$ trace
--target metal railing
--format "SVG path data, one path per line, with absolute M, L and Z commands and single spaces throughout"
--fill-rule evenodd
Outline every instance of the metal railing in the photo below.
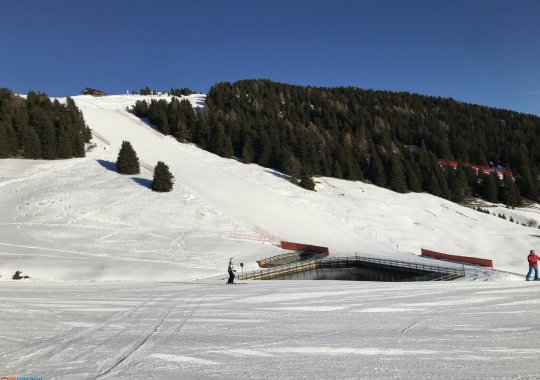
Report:
M 237 277 L 240 279 L 267 280 L 276 278 L 282 276 L 289 275 L 301 272 L 317 269 L 317 260 L 311 260 L 309 261 L 305 261 L 288 264 L 277 267 L 267 268 L 259 270 L 254 270 L 246 273 Z
M 299 261 L 314 260 L 321 259 L 329 255 L 326 253 L 321 253 L 305 251 L 293 251 L 287 253 L 273 256 L 263 259 L 257 261 L 260 267 L 265 268 L 274 266 L 278 266 L 292 264 Z M 293 261 L 287 263 L 283 263 L 279 264 L 278 262 L 290 259 Z M 303 258 L 302 256 L 307 257 L 308 258 Z
M 261 280 L 273 279 L 314 270 L 321 270 L 344 269 L 364 267 L 374 267 L 391 271 L 407 272 L 416 274 L 420 277 L 425 274 L 428 278 L 425 280 L 441 281 L 445 281 L 457 279 L 465 276 L 465 270 L 464 265 L 458 266 L 447 266 L 426 264 L 416 261 L 395 260 L 387 258 L 377 257 L 359 256 L 355 256 L 335 257 L 311 260 L 292 263 L 274 267 L 257 270 L 248 271 L 237 278 L 244 280 L 246 279 Z

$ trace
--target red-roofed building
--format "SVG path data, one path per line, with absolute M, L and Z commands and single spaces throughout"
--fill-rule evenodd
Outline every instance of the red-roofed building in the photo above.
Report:
M 485 174 L 489 174 L 492 172 L 496 172 L 501 180 L 505 174 L 509 176 L 513 179 L 515 179 L 514 173 L 502 167 L 492 167 L 477 165 L 465 162 L 459 163 L 456 161 L 444 159 L 438 159 L 437 162 L 440 166 L 447 167 L 451 167 L 456 170 L 459 164 L 465 167 L 468 167 L 474 170 L 478 174 L 481 170 Z

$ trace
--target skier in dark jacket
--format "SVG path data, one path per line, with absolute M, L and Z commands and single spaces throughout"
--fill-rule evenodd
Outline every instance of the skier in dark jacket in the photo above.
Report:
M 234 284 L 235 274 L 236 271 L 233 266 L 232 259 L 231 257 L 230 259 L 228 269 L 229 278 L 227 282 L 227 284 Z
M 528 256 L 529 270 L 526 277 L 527 282 L 528 281 L 532 280 L 529 278 L 532 276 L 533 270 L 535 275 L 534 281 L 538 281 L 540 280 L 539 276 L 538 267 L 538 262 L 540 261 L 540 257 L 538 256 L 534 250 L 531 250 Z

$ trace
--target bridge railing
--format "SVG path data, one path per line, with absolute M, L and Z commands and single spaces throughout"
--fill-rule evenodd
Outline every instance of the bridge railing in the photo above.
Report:
M 257 262 L 259 266 L 264 268 L 264 265 L 267 265 L 278 260 L 280 260 L 292 257 L 299 256 L 299 254 L 300 253 L 292 251 L 294 252 L 290 252 L 273 256 L 263 259 L 257 260 Z
M 421 274 L 433 274 L 433 280 L 447 280 L 459 278 L 465 276 L 465 270 L 464 265 L 448 266 L 427 264 L 416 261 L 397 260 L 382 257 L 360 256 L 356 255 L 354 256 L 334 257 L 303 261 L 267 268 L 262 268 L 258 270 L 247 271 L 242 275 L 238 276 L 239 279 L 272 279 L 287 275 L 312 270 L 325 269 L 353 268 L 363 263 L 373 264 L 390 269 L 407 269 L 417 271 Z
M 278 277 L 302 272 L 317 269 L 317 260 L 310 260 L 308 261 L 304 261 L 292 263 L 276 267 L 266 268 L 262 268 L 259 270 L 254 270 L 246 272 L 242 275 L 239 275 L 238 278 L 242 280 L 248 279 L 259 280 L 265 280 L 278 278 Z
M 320 261 L 322 265 L 329 265 L 331 266 L 336 265 L 346 267 L 350 267 L 351 264 L 364 262 L 384 265 L 394 267 L 413 269 L 424 271 L 427 271 L 439 273 L 454 273 L 457 271 L 464 273 L 464 265 L 461 264 L 453 266 L 437 265 L 428 264 L 417 261 L 396 260 L 382 257 L 362 256 L 354 255 L 356 256 L 333 257 L 322 259 Z
M 283 254 L 277 255 L 263 259 L 257 261 L 258 265 L 263 268 L 292 264 L 295 262 L 300 261 L 314 260 L 326 257 L 328 255 L 325 253 L 321 253 L 305 251 L 294 251 Z M 288 263 L 280 264 L 276 264 L 276 262 L 282 261 L 288 259 L 297 259 Z M 301 255 L 312 256 L 304 260 Z

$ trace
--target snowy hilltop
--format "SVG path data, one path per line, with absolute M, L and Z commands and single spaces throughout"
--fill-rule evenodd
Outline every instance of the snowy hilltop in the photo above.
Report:
M 285 240 L 328 246 L 331 254 L 350 255 L 357 253 L 411 258 L 425 248 L 453 254 L 492 259 L 496 269 L 521 274 L 527 270 L 526 254 L 538 242 L 538 208 L 517 210 L 492 206 L 492 213 L 503 213 L 520 223 L 514 223 L 423 193 L 401 194 L 363 182 L 316 177 L 316 192 L 307 191 L 290 183 L 284 174 L 253 164 L 247 165 L 233 159 L 224 159 L 190 144 L 184 144 L 160 133 L 128 111 L 139 99 L 171 99 L 166 96 L 118 95 L 101 97 L 73 96 L 93 134 L 91 148 L 84 158 L 51 161 L 8 159 L 0 160 L 0 224 L 0 279 L 9 278 L 17 269 L 37 280 L 130 281 L 192 280 L 215 276 L 225 272 L 229 256 L 245 264 L 247 269 L 256 267 L 255 260 L 284 252 L 274 243 Z M 142 166 L 140 175 L 124 176 L 115 172 L 115 162 L 122 140 L 129 141 L 137 153 Z M 164 194 L 153 193 L 150 189 L 153 168 L 159 160 L 167 163 L 175 179 L 174 191 Z M 185 97 L 196 107 L 204 106 L 204 95 L 196 94 Z

